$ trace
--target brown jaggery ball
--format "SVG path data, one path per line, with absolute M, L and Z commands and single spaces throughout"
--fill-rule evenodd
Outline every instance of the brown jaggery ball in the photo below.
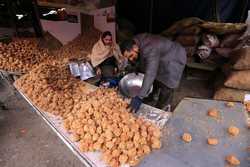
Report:
M 102 148 L 102 144 L 97 142 L 93 144 L 93 146 L 94 150 L 98 151 Z
M 238 128 L 234 126 L 230 126 L 228 129 L 228 133 L 233 136 L 235 136 L 239 135 L 240 131 L 239 128 Z
M 110 167 L 119 167 L 120 165 L 118 159 L 112 159 L 109 163 Z
M 127 143 L 126 141 L 126 148 L 129 149 L 133 148 L 134 147 L 134 143 L 132 141 L 128 141 Z
M 73 142 L 77 142 L 80 141 L 81 137 L 80 139 L 80 135 L 74 133 L 71 137 L 71 138 Z
M 161 137 L 161 132 L 159 128 L 155 128 L 154 133 L 153 131 L 153 136 L 159 138 Z
M 225 158 L 227 162 L 231 165 L 236 166 L 240 165 L 240 161 L 235 155 L 231 154 L 227 156 L 225 157 L 227 158 Z
M 119 128 L 115 128 L 113 131 L 113 132 L 117 138 L 118 137 L 121 135 L 121 130 Z
M 74 130 L 78 135 L 81 135 L 85 133 L 83 128 L 78 128 Z
M 143 137 L 141 137 L 139 143 L 142 145 L 147 144 L 147 138 Z M 155 139 L 156 140 L 158 140 L 158 138 L 152 137 L 151 139 L 154 144 Z
M 126 143 L 122 141 L 123 142 L 119 143 L 119 147 L 118 145 L 119 149 L 123 150 L 126 149 Z
M 141 138 L 139 133 L 137 133 L 139 132 L 135 133 L 133 139 L 134 143 L 139 142 L 140 138 Z
M 102 155 L 102 160 L 103 160 L 107 163 L 109 164 L 112 159 L 112 155 L 110 150 L 105 151 Z
M 114 146 L 114 142 L 110 141 L 106 142 L 105 146 L 109 149 L 112 149 Z
M 91 134 L 87 133 L 86 133 L 83 138 L 86 140 L 92 140 L 92 138 Z
M 114 149 L 112 152 L 112 156 L 115 157 L 119 157 L 121 153 L 121 151 L 117 149 Z
M 94 133 L 92 137 L 93 141 L 97 141 L 99 137 L 99 136 L 96 132 L 95 135 Z
M 141 131 L 141 136 L 143 137 L 147 137 L 147 135 L 148 135 L 146 130 L 142 130 L 144 131 Z
M 133 157 L 136 156 L 137 152 L 136 148 L 131 148 L 133 149 L 129 149 L 127 153 L 127 154 L 129 157 Z
M 212 108 L 208 110 L 207 115 L 213 118 L 217 118 L 215 119 L 219 118 L 219 113 L 218 109 L 214 108 Z
M 81 140 L 79 146 L 80 151 L 83 152 L 87 152 L 89 149 L 89 144 L 83 140 Z
M 142 148 L 141 147 L 137 149 L 137 156 L 140 157 L 144 156 L 144 153 Z
M 219 142 L 217 138 L 208 138 L 207 141 L 208 144 L 211 145 L 217 145 L 218 143 Z
M 144 154 L 146 154 L 146 155 L 150 153 L 151 151 L 150 147 L 147 145 L 143 145 L 143 148 L 142 146 Z M 155 145 L 156 145 L 156 144 L 155 143 Z
M 139 164 L 140 160 L 138 157 L 133 157 L 133 158 L 128 161 L 130 162 L 128 162 L 130 166 L 137 166 Z
M 119 162 L 122 164 L 126 164 L 128 160 L 128 156 L 124 154 L 123 154 L 119 156 Z
M 192 137 L 190 133 L 184 133 L 182 136 L 182 140 L 187 143 L 191 142 L 192 141 Z
M 128 131 L 130 132 L 127 132 L 127 137 L 128 135 L 129 139 L 132 139 L 134 135 L 135 134 L 131 131 Z
M 65 121 L 64 123 L 63 121 L 63 126 L 65 130 L 69 131 L 70 129 L 70 124 L 69 123 Z
M 154 149 L 160 149 L 161 147 L 161 142 L 159 138 L 157 138 L 153 137 L 151 141 L 152 142 L 151 147 Z M 146 144 L 145 142 L 144 144 Z

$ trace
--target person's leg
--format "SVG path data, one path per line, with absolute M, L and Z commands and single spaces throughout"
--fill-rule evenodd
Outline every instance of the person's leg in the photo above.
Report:
M 171 104 L 173 99 L 174 91 L 174 89 L 169 88 L 165 85 L 161 83 L 160 84 L 160 93 L 159 98 L 156 105 L 156 108 L 158 108 L 166 111 Z
M 149 96 L 143 99 L 143 103 L 153 106 L 155 106 L 156 102 L 155 103 L 156 99 L 155 101 L 155 96 L 158 96 L 158 93 L 160 89 L 160 85 L 158 81 L 155 80 L 153 84 L 153 89 L 152 93 L 149 94 Z
M 111 65 L 103 65 L 99 68 L 101 68 L 102 74 L 101 74 L 103 79 L 110 78 L 114 77 L 114 74 L 115 66 Z
M 111 57 L 110 57 L 103 62 L 102 62 L 100 66 L 102 74 L 102 78 L 104 78 L 102 79 L 111 78 L 115 76 L 116 60 L 113 56 Z

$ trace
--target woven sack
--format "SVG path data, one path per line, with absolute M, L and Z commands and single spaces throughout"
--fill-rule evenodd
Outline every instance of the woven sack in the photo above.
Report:
M 235 71 L 231 73 L 224 84 L 226 87 L 239 89 L 246 90 L 250 90 L 250 70 L 246 70 L 244 71 Z

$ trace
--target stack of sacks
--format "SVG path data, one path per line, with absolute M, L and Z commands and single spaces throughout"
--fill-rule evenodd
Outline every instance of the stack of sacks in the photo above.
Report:
M 192 26 L 188 28 L 178 35 L 175 39 L 175 41 L 179 43 L 186 49 L 187 55 L 189 57 L 191 57 L 195 52 L 196 47 L 200 39 L 199 35 L 198 35 L 200 31 L 200 28 L 196 26 Z
M 188 18 L 175 22 L 171 27 L 166 30 L 162 32 L 162 35 L 167 37 L 181 44 L 185 47 L 188 56 L 192 56 L 193 55 L 197 44 L 198 44 L 200 37 L 201 28 L 199 26 L 203 21 L 197 18 Z
M 239 37 L 246 31 L 247 25 L 240 23 L 227 23 L 207 22 L 195 17 L 191 17 L 175 22 L 171 27 L 166 30 L 162 32 L 162 35 L 167 37 L 174 41 L 178 42 L 184 46 L 187 52 L 187 57 L 191 57 L 197 53 L 202 60 L 202 62 L 217 64 L 217 61 L 220 61 L 220 57 L 227 57 L 228 53 L 233 49 L 238 42 Z
M 247 48 L 243 48 L 233 51 L 231 54 L 234 60 L 232 65 L 233 69 L 228 77 L 225 82 L 223 87 L 220 88 L 215 92 L 214 99 L 219 100 L 234 101 L 243 102 L 245 94 L 250 93 L 250 47 L 245 47 Z
M 196 46 L 197 42 L 198 44 L 199 38 L 198 34 L 200 33 L 201 29 L 197 26 L 191 26 L 187 28 L 178 34 L 178 35 L 175 40 L 176 41 L 182 44 L 183 46 L 188 47 Z

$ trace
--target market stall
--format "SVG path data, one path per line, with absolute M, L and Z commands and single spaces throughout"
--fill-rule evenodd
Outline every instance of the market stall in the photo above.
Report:
M 155 151 L 151 154 L 146 156 L 139 166 L 160 166 L 166 164 L 165 166 L 173 166 L 180 167 L 186 164 L 203 164 L 205 160 L 207 166 L 215 165 L 218 166 L 222 166 L 227 163 L 225 159 L 227 156 L 232 154 L 237 157 L 243 166 L 248 163 L 247 158 L 248 137 L 247 132 L 247 114 L 243 104 L 238 103 L 237 104 L 219 101 L 196 99 L 188 98 L 181 101 L 179 105 L 176 108 L 172 117 L 168 113 L 163 124 L 161 124 L 162 130 L 162 146 L 160 150 Z M 18 91 L 34 109 L 46 122 L 73 152 L 86 166 L 106 166 L 104 162 L 100 160 L 101 154 L 98 152 L 82 152 L 81 147 L 79 147 L 79 143 L 72 139 L 72 133 L 65 130 L 63 119 L 50 113 L 46 112 L 38 107 L 23 93 L 21 89 L 16 86 Z M 156 118 L 164 112 L 146 105 L 139 111 L 138 115 L 148 118 L 157 123 L 152 117 Z M 239 127 L 239 134 L 232 136 L 226 130 L 231 126 Z M 98 88 L 96 87 L 85 83 L 85 91 L 93 92 Z M 191 141 L 186 141 L 181 137 L 185 133 L 190 133 L 192 137 Z M 206 143 L 210 136 L 217 139 L 218 143 L 214 144 Z M 217 114 L 208 114 L 211 109 L 216 110 Z M 149 112 L 152 114 L 147 114 Z
M 216 79 L 214 74 L 218 68 L 225 78 L 219 78 L 223 82 L 215 88 L 214 100 L 191 98 L 185 98 L 179 101 L 177 107 L 170 112 L 170 107 L 165 111 L 143 104 L 137 113 L 131 112 L 130 99 L 126 98 L 121 94 L 133 93 L 138 87 L 131 91 L 127 90 L 122 91 L 116 88 L 107 88 L 97 87 L 86 82 L 78 75 L 72 75 L 72 62 L 78 65 L 90 62 L 89 57 L 93 46 L 100 38 L 101 32 L 111 27 L 105 25 L 109 20 L 112 24 L 112 29 L 115 35 L 115 24 L 110 16 L 111 9 L 94 10 L 69 4 L 39 1 L 38 5 L 45 6 L 67 8 L 68 11 L 94 15 L 96 17 L 83 17 L 89 22 L 77 24 L 77 34 L 67 34 L 67 37 L 63 36 L 64 30 L 70 30 L 70 25 L 58 33 L 53 31 L 64 24 L 53 25 L 45 21 L 41 21 L 44 28 L 56 36 L 58 35 L 64 45 L 60 44 L 51 50 L 52 41 L 41 42 L 41 39 L 33 38 L 15 38 L 9 43 L 0 43 L 0 75 L 6 80 L 13 91 L 17 91 L 32 107 L 36 113 L 40 116 L 80 160 L 85 166 L 96 167 L 109 166 L 113 167 L 124 166 L 165 167 L 202 166 L 207 167 L 214 166 L 223 167 L 229 165 L 246 167 L 249 163 L 249 123 L 248 113 L 250 109 L 249 99 L 250 85 L 250 67 L 248 43 L 249 37 L 240 38 L 247 28 L 247 24 L 216 23 L 203 21 L 197 18 L 191 18 L 179 21 L 165 31 L 160 34 L 183 45 L 188 53 L 187 74 L 190 80 L 192 73 L 188 69 L 193 68 L 211 72 L 211 76 L 201 75 L 202 79 L 212 79 L 213 85 Z M 222 55 L 227 59 L 227 62 L 217 63 L 217 58 Z M 133 76 L 137 77 L 142 75 L 134 72 Z M 241 43 L 236 47 L 235 42 Z M 194 81 L 192 86 L 196 87 Z M 152 85 L 150 91 L 154 90 Z
M 53 129 L 80 159 L 91 166 L 104 166 L 103 161 L 101 163 L 99 154 L 91 153 L 86 152 L 101 152 L 101 156 L 104 161 L 111 166 L 118 166 L 115 164 L 124 164 L 128 163 L 133 166 L 141 161 L 144 156 L 149 154 L 154 149 L 158 149 L 161 147 L 160 136 L 160 127 L 164 127 L 170 116 L 170 114 L 149 106 L 143 106 L 141 110 L 138 114 L 140 118 L 135 117 L 133 114 L 129 113 L 128 103 L 121 98 L 114 89 L 101 89 L 77 79 L 71 76 L 68 67 L 58 67 L 46 64 L 41 65 L 22 77 L 15 81 L 15 86 L 20 93 L 33 107 L 37 112 Z M 109 156 L 108 150 L 112 150 L 116 152 Z M 133 149 L 133 145 L 138 149 Z M 114 129 L 113 133 L 110 129 Z
M 22 96 L 32 107 L 37 114 L 43 118 L 43 119 L 53 130 L 60 138 L 70 149 L 80 160 L 85 166 L 94 167 L 94 166 L 98 167 L 102 167 L 107 166 L 101 159 L 101 153 L 99 152 L 82 152 L 79 147 L 79 142 L 77 142 L 73 141 L 71 133 L 67 132 L 63 126 L 63 119 L 57 116 L 55 116 L 40 109 L 35 105 L 33 103 L 30 99 L 17 88 L 17 90 Z M 169 119 L 171 115 L 171 113 L 163 113 L 165 112 L 147 105 L 143 105 L 142 109 L 136 114 L 155 123 L 161 123 L 158 125 L 163 128 Z M 91 85 L 87 85 L 89 91 L 94 91 L 98 88 L 96 87 Z
M 138 115 L 153 122 L 154 126 L 158 125 L 161 129 L 161 144 L 154 145 L 150 139 L 145 142 L 151 146 L 143 148 L 141 153 L 136 152 L 131 154 L 139 154 L 140 159 L 128 160 L 125 156 L 120 159 L 118 163 L 128 163 L 132 166 L 139 163 L 139 166 L 152 166 L 152 164 L 160 166 L 163 162 L 173 166 L 182 166 L 187 163 L 189 158 L 185 155 L 191 152 L 196 153 L 201 148 L 205 148 L 202 155 L 208 155 L 204 157 L 216 156 L 217 158 L 213 160 L 204 159 L 204 161 L 208 161 L 207 165 L 210 166 L 214 164 L 223 165 L 228 163 L 226 157 L 232 153 L 241 163 L 245 163 L 247 151 L 238 151 L 247 148 L 247 115 L 245 110 L 243 104 L 230 104 L 231 108 L 226 106 L 227 103 L 218 101 L 211 101 L 192 99 L 184 99 L 175 110 L 173 116 L 170 118 L 171 113 L 162 111 L 152 107 L 144 105 L 138 113 Z M 82 110 L 79 104 L 84 106 L 89 103 L 88 98 L 98 96 L 98 88 L 71 76 L 68 65 L 71 57 L 76 58 L 80 57 L 90 49 L 90 44 L 86 45 L 81 45 L 86 39 L 86 37 L 79 37 L 67 45 L 53 52 L 53 56 L 48 56 L 51 52 L 46 55 L 42 61 L 39 59 L 35 61 L 40 63 L 33 66 L 27 63 L 24 69 L 21 65 L 19 69 L 26 70 L 26 74 L 22 74 L 15 82 L 15 88 L 34 109 L 46 122 L 74 153 L 86 166 L 106 166 L 107 163 L 112 166 L 116 166 L 118 162 L 107 158 L 105 163 L 101 160 L 110 153 L 105 153 L 106 147 L 101 149 L 102 155 L 99 151 L 100 145 L 94 146 L 98 148 L 90 148 L 84 143 L 85 139 L 80 137 L 79 133 L 86 133 L 79 131 L 75 136 L 75 132 L 69 129 L 70 125 L 65 125 L 65 121 L 69 118 L 67 116 Z M 212 126 L 212 122 L 206 114 L 207 110 L 213 107 L 218 108 L 222 116 L 220 132 L 230 126 L 230 122 L 240 129 L 240 137 L 235 137 L 234 141 L 225 133 L 221 136 L 216 130 L 214 133 L 202 130 L 207 127 Z M 210 145 L 206 144 L 206 139 L 209 135 L 218 136 L 220 142 L 224 144 L 223 146 L 214 146 L 216 151 L 210 149 Z M 125 105 L 128 103 L 119 99 L 116 94 L 104 89 L 101 92 L 109 97 L 115 96 L 118 104 Z M 182 134 L 187 130 L 192 136 L 192 143 L 185 144 L 186 142 L 182 140 Z M 11 61 L 9 60 L 13 54 L 9 54 L 6 61 L 8 66 L 2 62 L 5 68 L 12 70 Z M 138 118 L 129 113 L 128 117 L 135 120 Z M 10 46 L 19 47 L 22 46 L 12 42 Z M 230 145 L 225 148 L 225 152 L 220 151 L 224 145 Z M 94 36 L 90 35 L 89 38 L 96 39 L 97 35 Z M 198 162 L 194 159 L 195 164 L 203 163 L 203 161 Z M 96 103 L 89 102 L 98 106 L 98 99 Z M 160 148 L 160 150 L 153 151 L 154 148 Z M 242 120 L 239 125 L 236 120 Z M 199 146 L 193 145 L 194 141 Z M 8 45 L 2 47 L 7 49 Z M 170 123 L 165 123 L 170 119 Z M 16 50 L 22 50 L 22 47 Z M 180 121 L 185 118 L 186 121 Z M 173 128 L 177 129 L 171 132 Z M 178 126 L 175 125 L 177 120 Z M 82 48 L 86 49 L 83 52 Z M 15 53 L 20 56 L 16 51 Z

